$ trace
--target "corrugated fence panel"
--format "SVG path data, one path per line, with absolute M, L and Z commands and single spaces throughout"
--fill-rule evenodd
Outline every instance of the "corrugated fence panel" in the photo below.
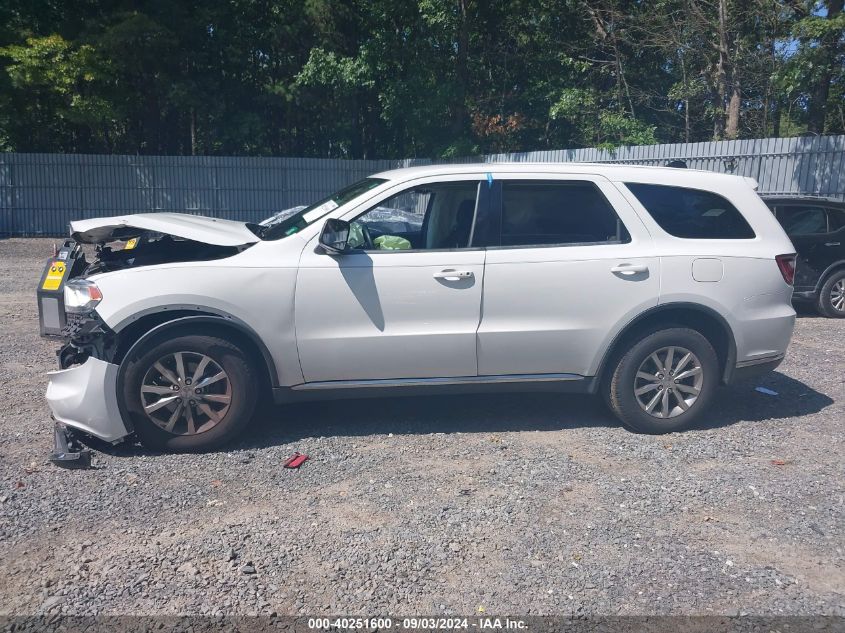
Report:
M 159 211 L 186 212 L 256 222 L 284 208 L 315 202 L 342 187 L 371 174 L 393 168 L 437 163 L 510 162 L 593 162 L 662 165 L 673 159 L 685 160 L 687 167 L 752 177 L 759 182 L 759 193 L 786 193 L 824 196 L 845 200 L 845 136 L 781 138 L 625 147 L 613 149 L 587 148 L 512 153 L 434 161 L 425 159 L 383 160 L 354 160 L 290 158 L 19 154 L 0 154 L 0 235 L 65 235 L 70 219 Z
M 19 154 L 0 154 L 0 235 L 66 235 L 69 220 L 115 215 L 162 211 L 192 213 L 257 222 L 284 208 L 313 202 L 367 175 L 396 167 L 396 160 L 352 161 L 290 158 L 142 156 L 96 155 Z
M 630 147 L 621 147 L 611 150 L 592 148 L 546 152 L 499 154 L 474 159 L 483 162 L 598 162 L 649 165 L 664 165 L 671 159 L 683 159 L 689 168 L 706 170 L 752 177 L 758 181 L 760 194 L 782 193 L 823 196 L 845 200 L 845 136 L 823 137 L 779 138 Z

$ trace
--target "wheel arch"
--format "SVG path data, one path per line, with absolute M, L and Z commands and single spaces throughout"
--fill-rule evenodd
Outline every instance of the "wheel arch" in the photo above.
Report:
M 708 339 L 716 352 L 720 367 L 723 383 L 729 382 L 735 368 L 737 351 L 735 338 L 732 330 L 726 319 L 713 309 L 700 304 L 683 302 L 676 302 L 656 306 L 643 312 L 625 326 L 613 339 L 604 354 L 597 373 L 598 378 L 597 385 L 604 384 L 613 370 L 615 363 L 638 335 L 648 331 L 671 326 L 689 327 L 698 331 Z
M 827 267 L 819 277 L 815 289 L 815 293 L 820 293 L 822 288 L 831 275 L 842 270 L 845 270 L 845 259 L 834 262 Z
M 115 330 L 116 340 L 112 361 L 123 367 L 122 360 L 129 354 L 138 349 L 155 337 L 167 332 L 175 332 L 182 329 L 194 334 L 200 331 L 204 333 L 218 333 L 228 335 L 241 344 L 245 351 L 257 364 L 256 370 L 262 370 L 270 388 L 278 387 L 279 380 L 275 361 L 264 343 L 256 332 L 247 324 L 233 316 L 205 310 L 201 308 L 189 309 L 178 306 L 164 308 L 141 315 Z M 123 376 L 119 368 L 119 379 Z

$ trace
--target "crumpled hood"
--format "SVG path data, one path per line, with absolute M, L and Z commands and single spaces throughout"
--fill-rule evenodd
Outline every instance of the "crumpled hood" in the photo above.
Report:
M 144 213 L 131 215 L 108 217 L 74 221 L 70 223 L 71 237 L 79 243 L 102 243 L 132 237 L 140 231 L 152 231 L 211 245 L 234 246 L 256 243 L 260 240 L 243 222 L 179 213 Z

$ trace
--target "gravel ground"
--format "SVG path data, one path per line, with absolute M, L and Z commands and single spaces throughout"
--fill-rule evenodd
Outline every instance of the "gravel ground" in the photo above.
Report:
M 516 614 L 845 614 L 843 422 L 845 415 L 845 323 L 802 314 L 787 359 L 778 371 L 755 383 L 724 389 L 708 421 L 695 430 L 656 438 L 623 431 L 595 398 L 546 395 L 457 396 L 306 404 L 275 409 L 232 449 L 206 455 L 161 455 L 128 446 L 97 454 L 92 471 L 63 471 L 45 462 L 53 432 L 43 395 L 45 371 L 55 368 L 54 346 L 38 338 L 34 290 L 52 240 L 0 240 L 0 396 L 5 403 L 0 430 L 0 614 L 353 614 L 370 615 L 509 613 Z M 312 457 L 299 471 L 283 470 L 282 461 L 296 449 Z M 776 391 L 776 397 L 754 391 L 757 384 Z

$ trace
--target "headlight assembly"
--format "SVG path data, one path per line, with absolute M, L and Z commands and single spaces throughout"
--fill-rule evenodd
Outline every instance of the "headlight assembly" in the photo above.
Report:
M 96 283 L 85 279 L 72 279 L 65 284 L 64 289 L 64 302 L 66 311 L 72 313 L 86 313 L 92 311 L 99 303 L 102 300 L 103 296 Z

